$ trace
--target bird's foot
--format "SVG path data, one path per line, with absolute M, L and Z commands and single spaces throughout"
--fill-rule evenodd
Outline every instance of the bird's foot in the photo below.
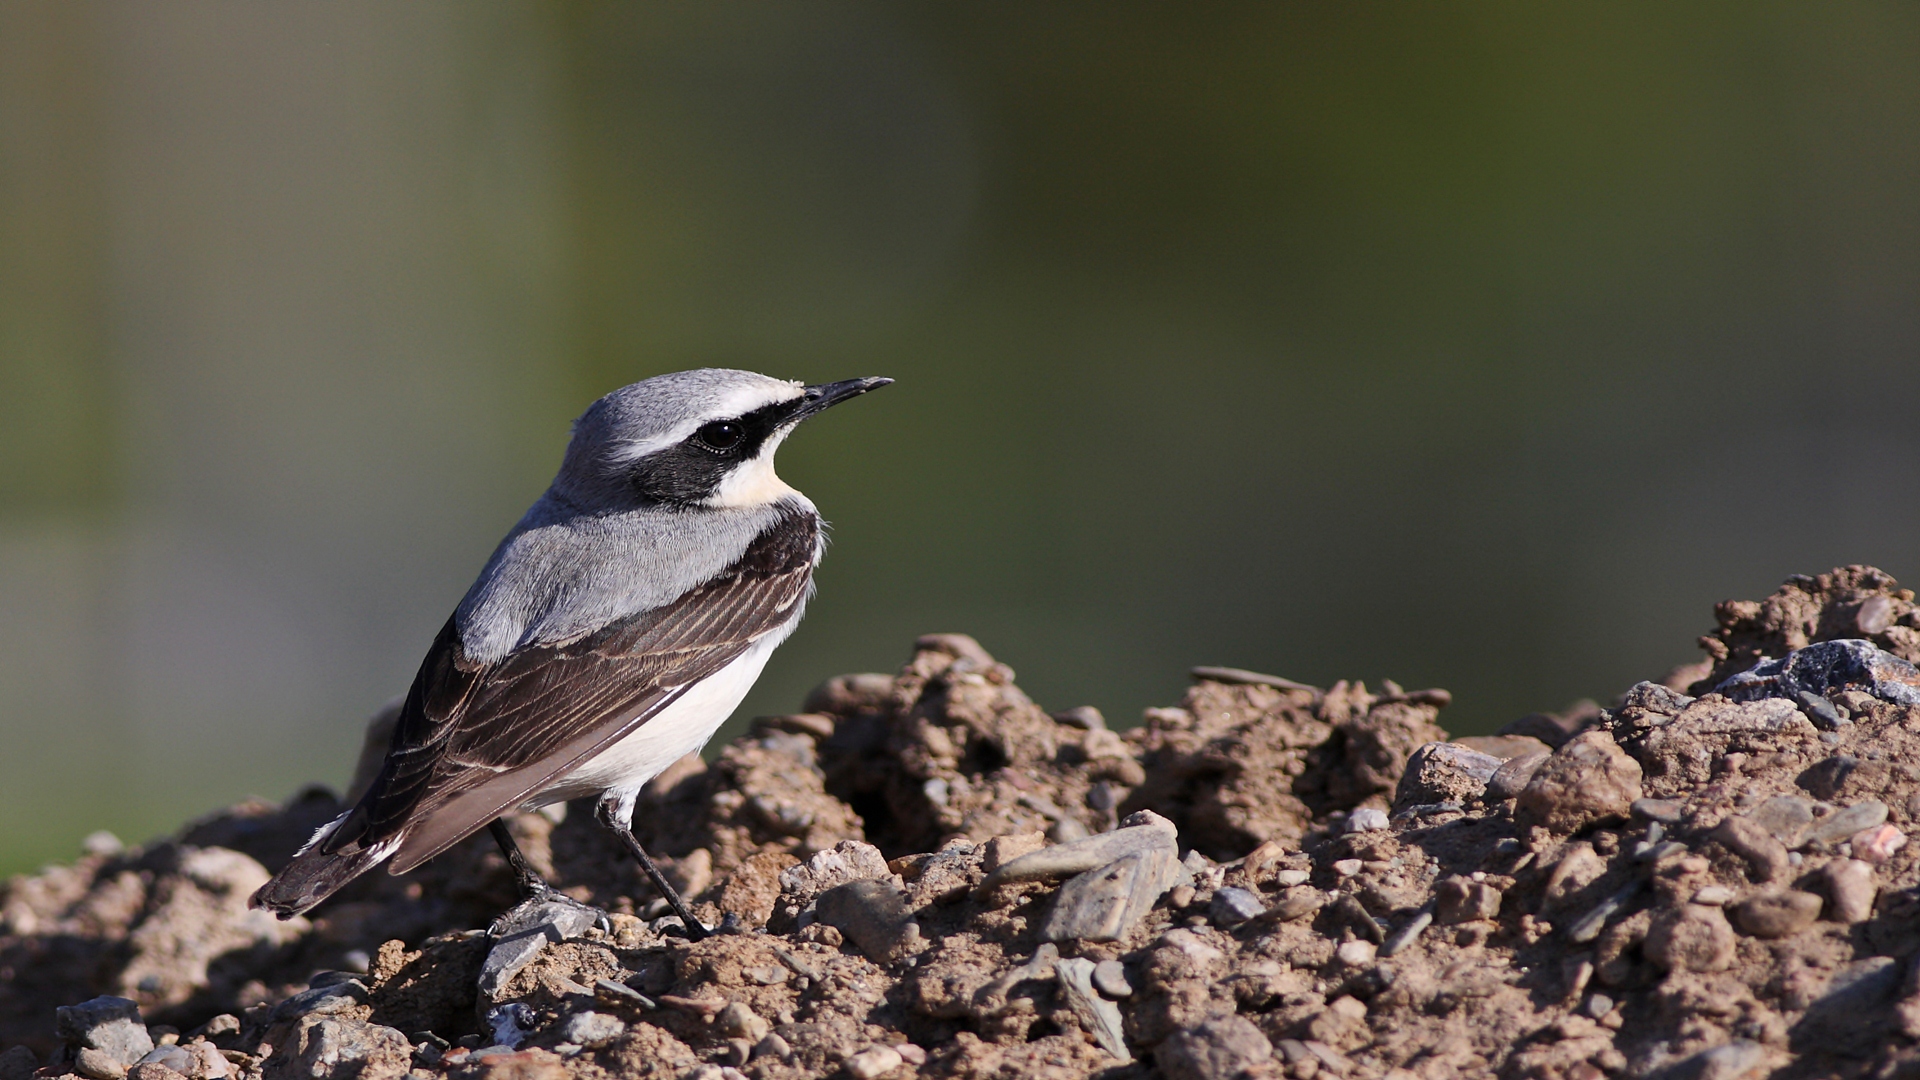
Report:
M 541 883 L 529 889 L 527 898 L 498 917 L 489 928 L 489 937 L 498 940 L 550 925 L 555 940 L 566 940 L 579 937 L 595 926 L 611 933 L 611 924 L 607 911 L 582 903 Z

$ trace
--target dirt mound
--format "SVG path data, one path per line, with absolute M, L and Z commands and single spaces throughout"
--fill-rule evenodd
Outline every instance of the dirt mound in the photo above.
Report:
M 1851 567 L 1789 582 L 1765 602 L 1720 604 L 1706 670 L 1631 687 L 1612 707 L 1524 717 L 1503 736 L 1447 742 L 1436 721 L 1447 694 L 1342 683 L 1324 690 L 1257 673 L 1202 668 L 1185 700 L 1118 734 L 1091 708 L 1047 713 L 973 640 L 955 634 L 924 637 L 900 674 L 837 677 L 811 695 L 802 714 L 768 719 L 706 764 L 689 759 L 658 779 L 643 798 L 635 826 L 709 922 L 731 911 L 740 929 L 692 944 L 586 812 L 511 822 L 531 860 L 570 895 L 611 912 L 607 928 L 553 921 L 496 941 L 479 928 L 515 900 L 506 870 L 482 837 L 404 878 L 370 875 L 304 919 L 281 924 L 244 910 L 247 893 L 340 805 L 317 790 L 280 807 L 245 804 L 136 851 L 98 839 L 77 863 L 10 881 L 0 901 L 1 1080 L 78 1075 L 100 1080 L 459 1077 L 463 1078 L 1020 1076 L 1317 1077 L 1875 1076 L 1920 1074 L 1920 870 L 1905 835 L 1920 807 L 1920 628 L 1911 596 L 1879 570 Z

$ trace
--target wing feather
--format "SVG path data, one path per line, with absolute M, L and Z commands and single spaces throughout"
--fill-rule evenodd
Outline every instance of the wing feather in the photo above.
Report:
M 466 661 L 452 620 L 441 630 L 405 703 L 384 768 L 352 813 L 322 846 L 327 853 L 400 841 L 390 870 L 403 873 L 480 828 L 643 724 L 691 685 L 725 667 L 766 634 L 784 626 L 806 596 L 819 551 L 819 525 L 811 512 L 798 508 L 761 533 L 733 567 L 669 604 L 629 617 L 575 641 L 523 648 L 490 665 Z

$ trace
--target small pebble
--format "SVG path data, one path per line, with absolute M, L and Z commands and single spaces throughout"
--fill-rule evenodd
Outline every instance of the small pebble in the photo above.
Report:
M 1092 974 L 1092 983 L 1099 992 L 1106 996 L 1117 1000 L 1131 997 L 1135 990 L 1127 980 L 1124 966 L 1118 960 L 1108 959 L 1097 962 Z
M 1103 730 L 1107 727 L 1103 714 L 1094 706 L 1080 706 L 1053 714 L 1052 718 L 1060 723 L 1086 730 Z
M 874 1080 L 900 1067 L 904 1062 L 902 1055 L 890 1046 L 872 1046 L 849 1057 L 844 1064 L 845 1072 L 855 1080 Z
M 1735 920 L 1742 930 L 1755 937 L 1773 939 L 1791 936 L 1810 926 L 1819 916 L 1823 904 L 1819 896 L 1798 890 L 1785 890 L 1780 892 L 1751 897 L 1734 908 Z
M 193 1056 L 187 1049 L 176 1044 L 162 1044 L 140 1059 L 137 1064 L 157 1064 L 183 1075 L 188 1073 L 193 1069 L 194 1061 Z
M 1362 807 L 1354 810 L 1348 815 L 1343 830 L 1348 833 L 1356 833 L 1386 830 L 1390 825 L 1386 811 L 1371 807 Z
M 88 1080 L 121 1080 L 127 1075 L 127 1066 L 123 1065 L 107 1052 L 91 1047 L 82 1047 L 75 1056 L 74 1071 Z
M 1588 997 L 1583 1012 L 1590 1018 L 1597 1020 L 1605 1016 L 1613 1010 L 1614 1002 L 1609 996 L 1599 993 L 1594 993 Z
M 616 1017 L 602 1013 L 589 1011 L 575 1014 L 567 1019 L 562 1029 L 562 1035 L 567 1042 L 590 1048 L 596 1048 L 609 1044 L 625 1033 L 627 1025 Z
M 1662 969 L 1710 972 L 1724 970 L 1734 958 L 1738 945 L 1736 936 L 1721 909 L 1702 905 L 1685 905 L 1678 908 L 1666 908 L 1655 913 L 1642 945 L 1642 954 Z
M 1281 922 L 1292 922 L 1317 912 L 1326 902 L 1325 896 L 1318 891 L 1310 888 L 1294 888 L 1284 895 L 1270 911 L 1270 916 Z
M 1683 818 L 1684 804 L 1677 800 L 1650 798 L 1641 798 L 1631 803 L 1631 812 L 1635 815 L 1651 821 L 1667 824 L 1676 824 Z
M 1754 1075 L 1766 1061 L 1766 1051 L 1760 1044 L 1744 1039 L 1736 1039 L 1723 1045 L 1702 1051 L 1679 1063 L 1673 1070 L 1673 1075 L 1695 1077 L 1705 1080 L 1736 1080 Z
M 1733 890 L 1723 885 L 1714 884 L 1706 886 L 1698 890 L 1692 897 L 1693 903 L 1715 906 L 1723 906 L 1731 902 L 1735 896 Z
M 1272 1042 L 1247 1018 L 1230 1014 L 1208 1018 L 1193 1026 L 1177 1029 L 1154 1050 L 1156 1072 L 1173 1080 L 1226 1080 L 1237 1077 L 1271 1075 Z
M 1226 887 L 1216 890 L 1209 904 L 1208 913 L 1210 921 L 1221 927 L 1231 927 L 1239 925 L 1259 916 L 1265 912 L 1265 905 L 1259 897 L 1247 890 L 1235 887 Z
M 110 831 L 100 830 L 89 834 L 81 841 L 82 851 L 86 855 L 103 857 L 117 855 L 125 850 L 125 843 Z
M 792 1055 L 791 1045 L 779 1033 L 770 1033 L 755 1045 L 752 1057 L 756 1058 L 769 1057 L 776 1060 L 785 1061 Z
M 1823 868 L 1822 875 L 1826 882 L 1830 902 L 1828 914 L 1836 922 L 1847 925 L 1865 920 L 1871 916 L 1877 887 L 1873 867 L 1864 861 L 1852 859 L 1835 859 Z
M 1351 877 L 1358 874 L 1364 866 L 1361 860 L 1348 858 L 1336 861 L 1331 865 L 1336 874 L 1342 877 Z
M 1358 968 L 1372 963 L 1377 955 L 1377 947 L 1371 942 L 1361 939 L 1355 939 L 1341 944 L 1336 950 L 1335 955 L 1340 962 L 1349 967 Z
M 1381 946 L 1379 953 L 1382 957 L 1390 957 L 1396 954 L 1414 942 L 1435 919 L 1432 909 L 1423 909 L 1416 914 Z
M 1049 838 L 1056 843 L 1064 844 L 1084 839 L 1090 835 L 1089 831 L 1083 823 L 1072 817 L 1063 817 L 1051 826 L 1048 831 Z
M 1803 689 L 1795 692 L 1793 698 L 1816 726 L 1829 731 L 1835 730 L 1850 722 L 1841 715 L 1832 703 L 1825 696 Z
M 1287 888 L 1303 884 L 1310 879 L 1311 875 L 1310 871 L 1298 869 L 1286 869 L 1278 872 L 1274 879 L 1279 886 Z
M 1598 937 L 1609 919 L 1622 910 L 1635 897 L 1642 883 L 1635 879 L 1601 901 L 1568 928 L 1568 938 L 1577 943 L 1591 942 Z
M 1898 850 L 1906 844 L 1907 838 L 1901 830 L 1890 824 L 1881 824 L 1855 835 L 1851 841 L 1852 852 L 1855 858 L 1874 865 L 1882 865 L 1888 862 Z
M 719 1012 L 715 1019 L 716 1028 L 730 1038 L 744 1039 L 750 1044 L 756 1042 L 767 1034 L 770 1028 L 769 1022 L 742 1002 L 732 1002 Z
M 1452 925 L 1497 917 L 1503 898 L 1500 890 L 1485 881 L 1456 876 L 1441 879 L 1435 886 L 1435 916 L 1443 925 Z
M 1761 825 L 1745 817 L 1731 816 L 1722 820 L 1709 837 L 1748 862 L 1755 880 L 1764 882 L 1778 879 L 1786 873 L 1791 864 L 1785 846 Z
M 129 999 L 103 995 L 76 1005 L 56 1007 L 55 1033 L 71 1046 L 98 1050 L 123 1075 L 126 1068 L 153 1050 L 156 1044 L 141 1019 L 137 1004 Z M 95 1066 L 95 1071 L 106 1069 L 105 1064 Z
M 594 987 L 597 996 L 624 1002 L 650 1010 L 658 1007 L 651 999 L 626 984 L 605 978 L 596 979 Z
M 1855 625 L 1858 632 L 1864 636 L 1871 637 L 1881 634 L 1894 624 L 1895 616 L 1891 599 L 1885 595 L 1875 595 L 1863 601 L 1855 613 Z
M 901 1056 L 904 1062 L 917 1068 L 925 1064 L 928 1058 L 927 1050 L 912 1043 L 897 1043 L 892 1046 Z

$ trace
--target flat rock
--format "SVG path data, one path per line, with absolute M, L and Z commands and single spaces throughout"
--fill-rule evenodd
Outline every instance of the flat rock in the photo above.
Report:
M 1799 846 L 1820 847 L 1833 846 L 1850 839 L 1861 831 L 1875 827 L 1887 821 L 1889 809 L 1885 803 L 1877 800 L 1864 800 L 1816 820 L 1802 833 Z
M 184 1075 L 192 1071 L 195 1065 L 194 1055 L 186 1048 L 177 1044 L 158 1045 L 150 1052 L 141 1058 L 136 1064 L 158 1064 L 176 1073 Z
M 1637 709 L 1656 715 L 1677 716 L 1697 700 L 1666 685 L 1649 681 L 1641 681 L 1633 686 L 1621 697 L 1618 711 Z
M 1266 911 L 1265 903 L 1256 895 L 1248 890 L 1236 887 L 1224 887 L 1215 892 L 1209 903 L 1208 914 L 1210 922 L 1222 927 L 1233 927 L 1259 916 Z
M 1450 742 L 1432 742 L 1419 747 L 1410 757 L 1397 785 L 1393 804 L 1396 811 L 1409 806 L 1448 802 L 1464 804 L 1478 799 L 1485 793 L 1488 783 L 1506 759 Z
M 1061 887 L 1039 932 L 1043 940 L 1051 942 L 1120 940 L 1184 874 L 1170 846 L 1152 848 L 1120 858 L 1097 869 L 1077 875 Z
M 1165 852 L 1177 862 L 1178 833 L 1172 822 L 1151 811 L 1143 810 L 1130 815 L 1113 831 L 1046 848 L 1018 857 L 994 870 L 981 885 L 982 890 L 989 890 L 1003 883 L 1061 878 L 1103 867 L 1124 857 L 1149 852 Z
M 1777 660 L 1769 660 L 1723 681 L 1714 691 L 1731 699 L 1746 701 L 1763 698 L 1792 699 L 1800 691 L 1821 695 L 1855 689 L 1896 705 L 1920 705 L 1920 668 L 1862 639 L 1842 639 L 1815 643 Z
M 1485 789 L 1485 797 L 1493 802 L 1515 798 L 1522 792 L 1538 770 L 1552 756 L 1550 751 L 1542 750 L 1524 754 L 1503 762 L 1490 778 Z
M 1554 748 L 1538 738 L 1526 735 L 1510 735 L 1503 735 L 1454 737 L 1450 742 L 1454 745 L 1496 758 L 1503 762 L 1529 753 L 1550 752 Z
M 1125 968 L 1118 960 L 1108 959 L 1099 961 L 1092 972 L 1092 983 L 1101 993 L 1116 1000 L 1130 998 L 1135 991 L 1127 978 Z
M 596 911 L 575 903 L 551 900 L 521 904 L 496 922 L 490 933 L 496 939 L 482 965 L 479 981 L 480 992 L 491 999 L 521 970 L 534 960 L 547 946 L 580 937 L 593 927 L 600 917 Z
M 1804 797 L 1789 795 L 1778 795 L 1766 800 L 1746 815 L 1790 849 L 1797 847 L 1806 831 L 1814 822 L 1813 801 Z
M 1058 981 L 1069 1008 L 1084 1029 L 1105 1050 L 1124 1064 L 1134 1060 L 1124 1041 L 1122 1016 L 1115 1004 L 1095 991 L 1093 980 L 1096 967 L 1094 961 L 1078 958 L 1057 960 L 1056 971 Z
M 1773 939 L 1788 937 L 1809 927 L 1818 919 L 1822 906 L 1821 897 L 1794 889 L 1752 897 L 1738 904 L 1734 909 L 1735 920 L 1742 931 L 1754 937 Z
M 1650 732 L 1645 739 L 1646 751 L 1655 754 L 1665 753 L 1672 744 L 1691 737 L 1743 733 L 1777 734 L 1797 731 L 1810 737 L 1816 734 L 1815 727 L 1792 701 L 1770 698 L 1747 701 L 1734 701 L 1714 695 L 1694 701 L 1669 723 Z
M 55 1012 L 56 1034 L 75 1050 L 92 1049 L 100 1051 L 125 1070 L 154 1049 L 154 1041 L 141 1020 L 138 1005 L 130 999 L 102 995 L 76 1005 L 59 1007 Z
M 837 886 L 819 895 L 815 902 L 816 916 L 820 922 L 838 929 L 873 961 L 885 963 L 917 951 L 925 944 L 901 890 L 889 880 L 865 879 Z
M 1633 815 L 1651 821 L 1655 821 L 1665 824 L 1675 824 L 1682 820 L 1685 811 L 1684 804 L 1677 800 L 1649 798 L 1634 800 L 1630 808 Z

